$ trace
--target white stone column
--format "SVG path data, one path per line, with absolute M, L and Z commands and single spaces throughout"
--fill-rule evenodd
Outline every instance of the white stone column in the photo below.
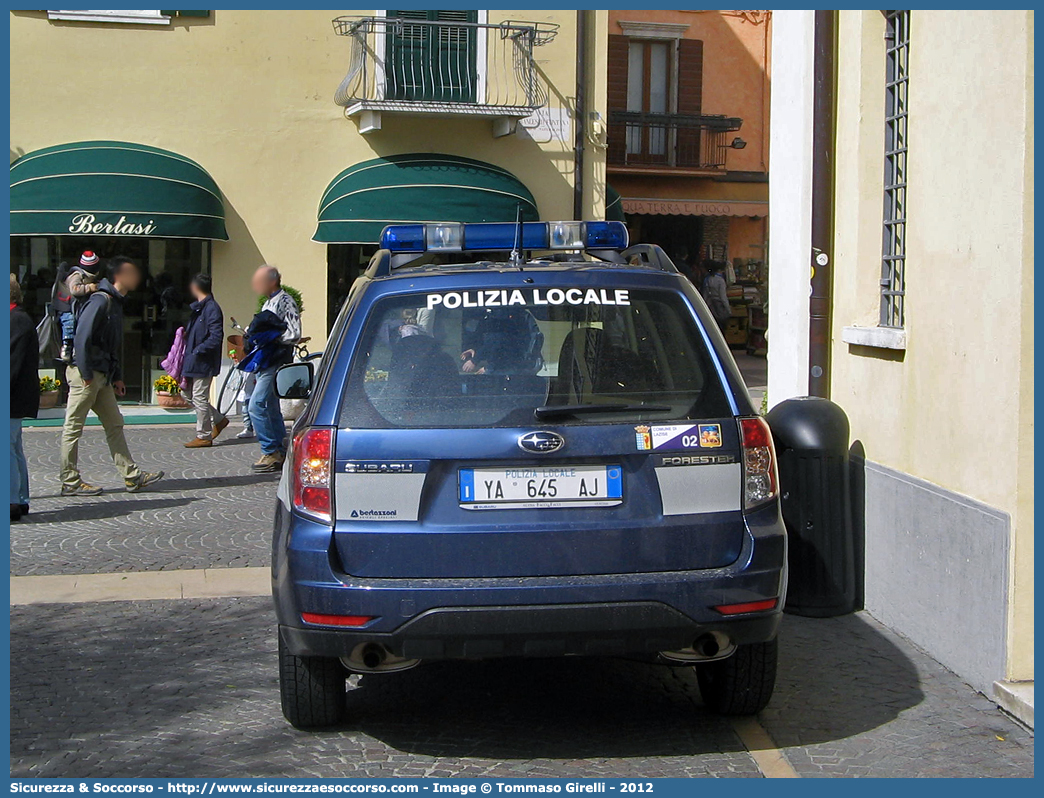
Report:
M 786 399 L 808 394 L 811 210 L 814 11 L 785 10 L 773 12 L 771 63 L 772 74 L 770 139 L 769 240 L 768 398 L 770 407 Z

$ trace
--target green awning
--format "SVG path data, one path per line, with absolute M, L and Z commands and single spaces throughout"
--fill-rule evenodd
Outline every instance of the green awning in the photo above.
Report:
M 462 157 L 426 153 L 391 156 L 361 162 L 341 172 L 328 187 L 321 200 L 318 212 L 318 225 L 312 240 L 323 243 L 376 244 L 384 227 L 389 224 L 436 222 L 514 222 L 520 203 L 525 221 L 537 221 L 539 217 L 533 195 L 513 174 L 495 165 Z
M 605 217 L 606 221 L 615 221 L 626 222 L 625 214 L 623 210 L 622 197 L 612 186 L 607 184 L 606 189 L 606 200 Z
M 139 144 L 110 141 L 95 141 L 66 144 L 34 151 L 17 159 L 10 167 L 11 234 L 25 236 L 133 236 L 227 240 L 222 199 L 216 183 L 199 164 L 179 154 Z

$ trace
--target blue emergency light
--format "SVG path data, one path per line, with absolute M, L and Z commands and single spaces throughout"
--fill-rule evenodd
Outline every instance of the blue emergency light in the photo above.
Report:
M 442 223 L 391 225 L 384 228 L 380 240 L 381 248 L 396 253 L 487 251 L 538 250 L 576 250 L 595 249 L 622 250 L 627 248 L 629 241 L 626 225 L 617 221 L 560 221 L 556 222 L 526 222 L 521 225 L 521 242 L 519 242 L 519 225 L 512 223 Z

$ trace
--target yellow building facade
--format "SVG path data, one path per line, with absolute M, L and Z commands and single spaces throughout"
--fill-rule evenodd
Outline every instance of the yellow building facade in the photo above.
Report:
M 1033 192 L 1033 11 L 841 11 L 834 18 L 833 232 L 823 255 L 832 277 L 828 392 L 850 417 L 858 461 L 866 555 L 866 608 L 972 684 L 1032 723 L 1034 585 Z M 769 335 L 769 399 L 772 404 L 809 390 L 808 279 L 816 263 L 808 237 L 812 191 L 802 177 L 811 163 L 813 37 L 817 22 L 810 12 L 779 12 L 775 17 L 773 163 L 794 166 L 794 175 L 773 172 L 771 253 L 774 283 Z
M 604 116 L 606 14 L 595 12 L 547 11 L 412 12 L 350 11 L 336 24 L 334 11 L 116 12 L 11 12 L 11 115 L 12 207 L 42 184 L 38 175 L 17 179 L 34 161 L 17 162 L 43 149 L 87 142 L 143 144 L 194 162 L 211 177 L 222 201 L 227 241 L 212 232 L 164 239 L 161 226 L 143 237 L 141 227 L 103 228 L 97 235 L 63 222 L 31 227 L 28 216 L 12 215 L 12 270 L 41 297 L 59 262 L 92 247 L 103 257 L 126 253 L 145 262 L 154 289 L 129 316 L 126 358 L 142 361 L 143 387 L 178 318 L 174 310 L 192 273 L 210 270 L 224 311 L 245 323 L 256 310 L 248 279 L 258 264 L 273 263 L 304 296 L 304 333 L 322 342 L 331 310 L 376 241 L 329 242 L 339 234 L 316 235 L 321 199 L 341 172 L 367 161 L 425 154 L 450 162 L 444 183 L 466 183 L 474 161 L 484 173 L 512 177 L 529 195 L 541 219 L 574 218 L 578 24 L 585 28 L 586 78 L 582 81 L 586 143 L 579 194 L 585 216 L 604 214 L 604 147 L 599 145 L 598 120 Z M 383 195 L 382 212 L 392 204 L 413 221 L 445 220 L 439 207 L 408 207 L 418 197 L 402 191 Z M 92 205 L 103 200 L 81 195 L 63 207 L 67 212 L 121 211 Z M 473 200 L 474 221 L 482 220 L 481 200 Z M 24 203 L 48 204 L 36 194 Z

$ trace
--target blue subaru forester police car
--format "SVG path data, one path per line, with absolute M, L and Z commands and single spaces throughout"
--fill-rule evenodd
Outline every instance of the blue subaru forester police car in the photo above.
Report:
M 706 706 L 723 714 L 752 714 L 763 708 L 773 692 L 777 633 L 786 589 L 786 536 L 780 513 L 775 456 L 768 427 L 755 411 L 728 348 L 700 295 L 657 246 L 628 246 L 626 227 L 616 222 L 402 225 L 385 228 L 381 247 L 344 302 L 317 373 L 309 362 L 285 366 L 276 378 L 280 396 L 311 399 L 295 427 L 279 490 L 273 545 L 273 588 L 277 614 L 282 709 L 289 722 L 304 729 L 339 724 L 347 717 L 346 675 L 401 671 L 428 660 L 612 655 L 645 657 L 665 665 L 695 667 Z

